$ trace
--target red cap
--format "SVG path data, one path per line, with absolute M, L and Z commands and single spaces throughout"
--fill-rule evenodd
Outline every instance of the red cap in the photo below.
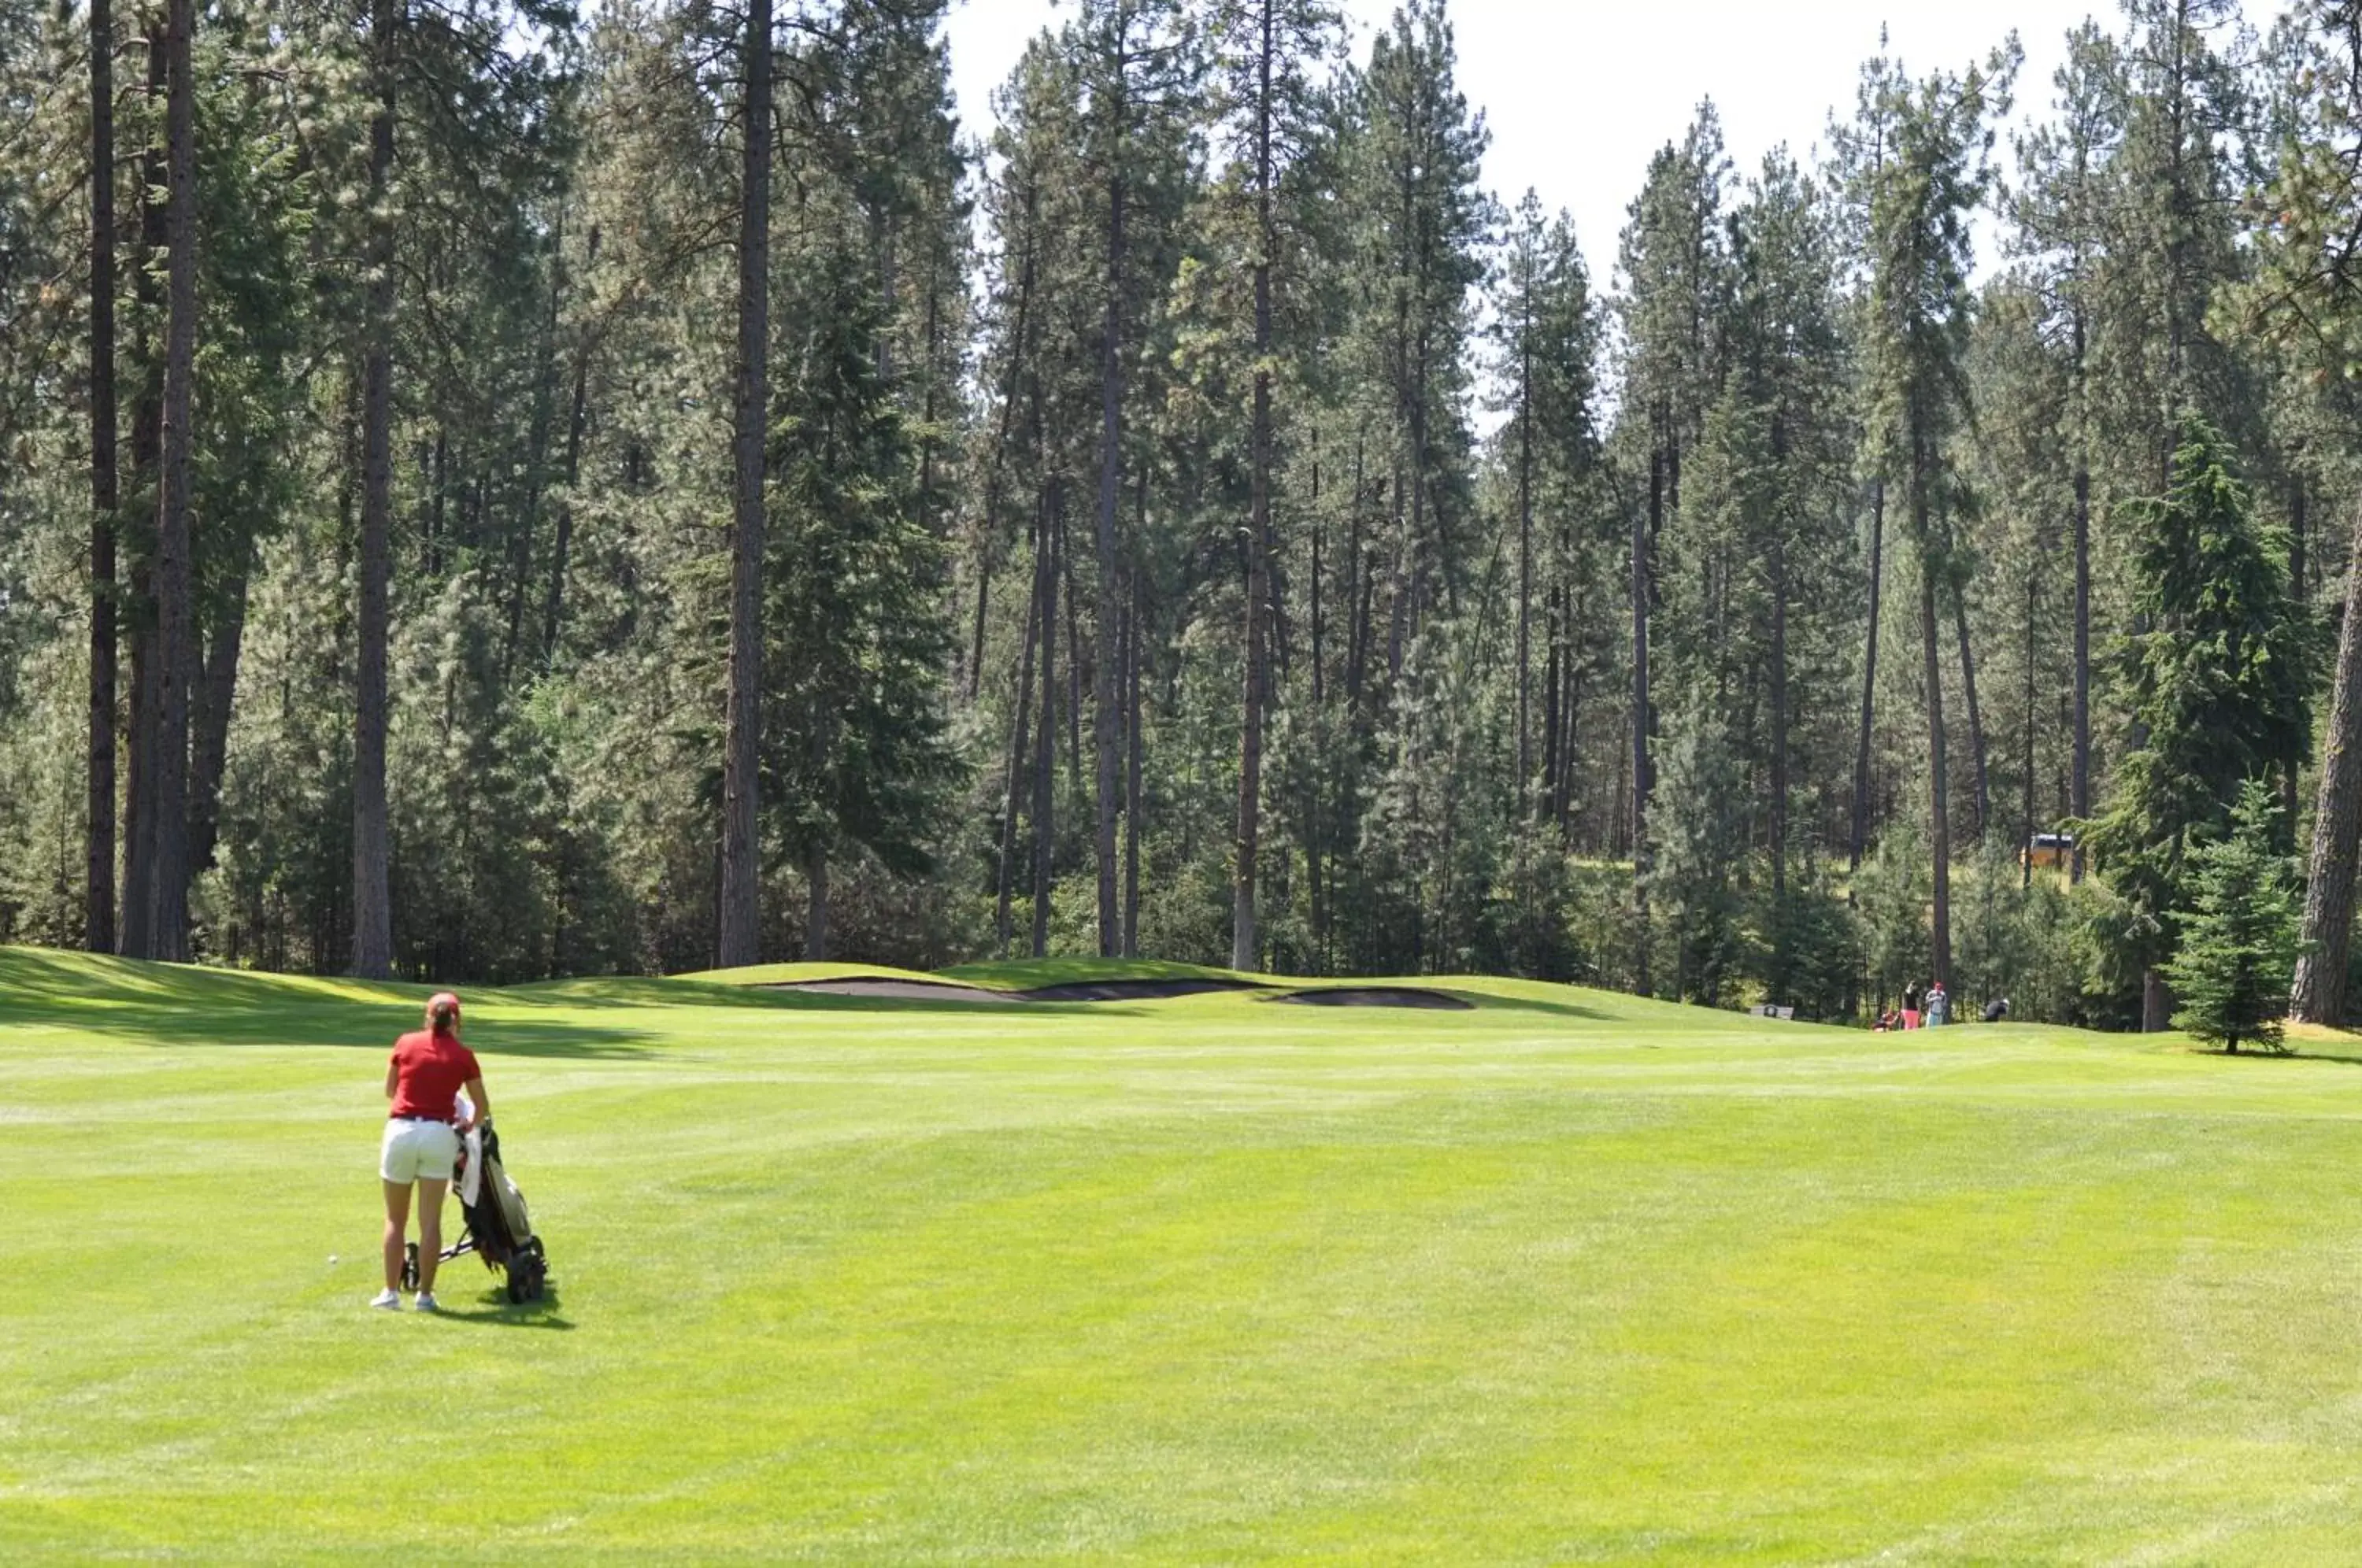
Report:
M 446 991 L 437 993 L 430 999 L 426 1006 L 426 1013 L 430 1020 L 447 1010 L 455 1024 L 460 1017 L 460 1003 L 457 994 Z

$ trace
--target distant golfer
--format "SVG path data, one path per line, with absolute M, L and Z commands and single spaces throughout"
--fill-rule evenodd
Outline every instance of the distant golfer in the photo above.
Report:
M 460 1003 L 455 995 L 440 992 L 427 1002 L 425 1030 L 403 1035 L 394 1046 L 386 1074 L 385 1093 L 391 1104 L 381 1147 L 381 1169 L 386 1214 L 383 1246 L 385 1288 L 370 1303 L 378 1309 L 398 1309 L 405 1234 L 414 1183 L 419 1192 L 419 1286 L 415 1305 L 422 1312 L 437 1309 L 433 1289 L 441 1247 L 440 1219 L 463 1132 L 489 1116 L 489 1105 L 477 1059 L 459 1039 Z M 458 1095 L 464 1088 L 472 1105 L 471 1121 L 456 1125 Z

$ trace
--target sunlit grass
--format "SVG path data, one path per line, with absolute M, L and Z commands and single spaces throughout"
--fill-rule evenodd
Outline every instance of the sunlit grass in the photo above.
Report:
M 552 1299 L 511 1309 L 471 1262 L 448 1275 L 446 1320 L 370 1313 L 381 1049 L 414 1020 L 425 988 L 267 979 L 0 949 L 0 1557 L 977 1560 L 2350 1562 L 2362 1490 L 2362 1075 L 2342 1038 L 2291 1037 L 2295 1059 L 2224 1059 L 2169 1041 L 1973 1026 L 1892 1037 L 1771 1023 L 1531 983 L 1445 981 L 1486 1003 L 1474 1012 L 1325 1011 L 1228 994 L 1086 1007 L 973 1008 L 792 995 L 719 981 L 581 981 L 467 997 L 503 1136 L 554 1258 Z M 1020 988 L 1105 972 L 1016 966 L 959 977 Z

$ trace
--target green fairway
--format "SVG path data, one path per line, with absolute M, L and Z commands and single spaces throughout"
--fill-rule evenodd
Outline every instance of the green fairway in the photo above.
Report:
M 550 1299 L 510 1309 L 473 1259 L 449 1266 L 443 1319 L 368 1312 L 380 1219 L 374 1169 L 384 1047 L 415 1020 L 423 989 L 241 977 L 0 949 L 0 1557 L 978 1560 L 2314 1562 L 2362 1554 L 2362 1067 L 2334 1055 L 2235 1061 L 2156 1041 L 1976 1026 L 1890 1037 L 1763 1022 L 1530 983 L 1440 982 L 1484 1005 L 1454 1013 L 1284 1007 L 1243 994 L 1123 1004 L 967 1006 L 780 995 L 713 981 L 580 982 L 469 995 L 468 1031 L 553 1264 Z M 1019 988 L 1046 976 L 1021 966 L 975 977 Z

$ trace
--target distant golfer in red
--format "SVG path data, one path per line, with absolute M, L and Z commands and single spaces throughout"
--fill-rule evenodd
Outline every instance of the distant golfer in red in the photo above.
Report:
M 489 1115 L 489 1105 L 476 1056 L 459 1039 L 460 1003 L 455 995 L 440 992 L 426 1004 L 425 1030 L 403 1035 L 394 1045 L 384 1082 L 390 1109 L 381 1147 L 381 1168 L 386 1214 L 383 1246 L 385 1288 L 370 1303 L 378 1309 L 398 1309 L 405 1234 L 414 1184 L 419 1195 L 419 1268 L 417 1309 L 431 1312 L 438 1308 L 433 1291 L 441 1246 L 440 1216 L 464 1132 Z M 464 1088 L 473 1107 L 468 1122 L 458 1121 L 457 1097 Z

